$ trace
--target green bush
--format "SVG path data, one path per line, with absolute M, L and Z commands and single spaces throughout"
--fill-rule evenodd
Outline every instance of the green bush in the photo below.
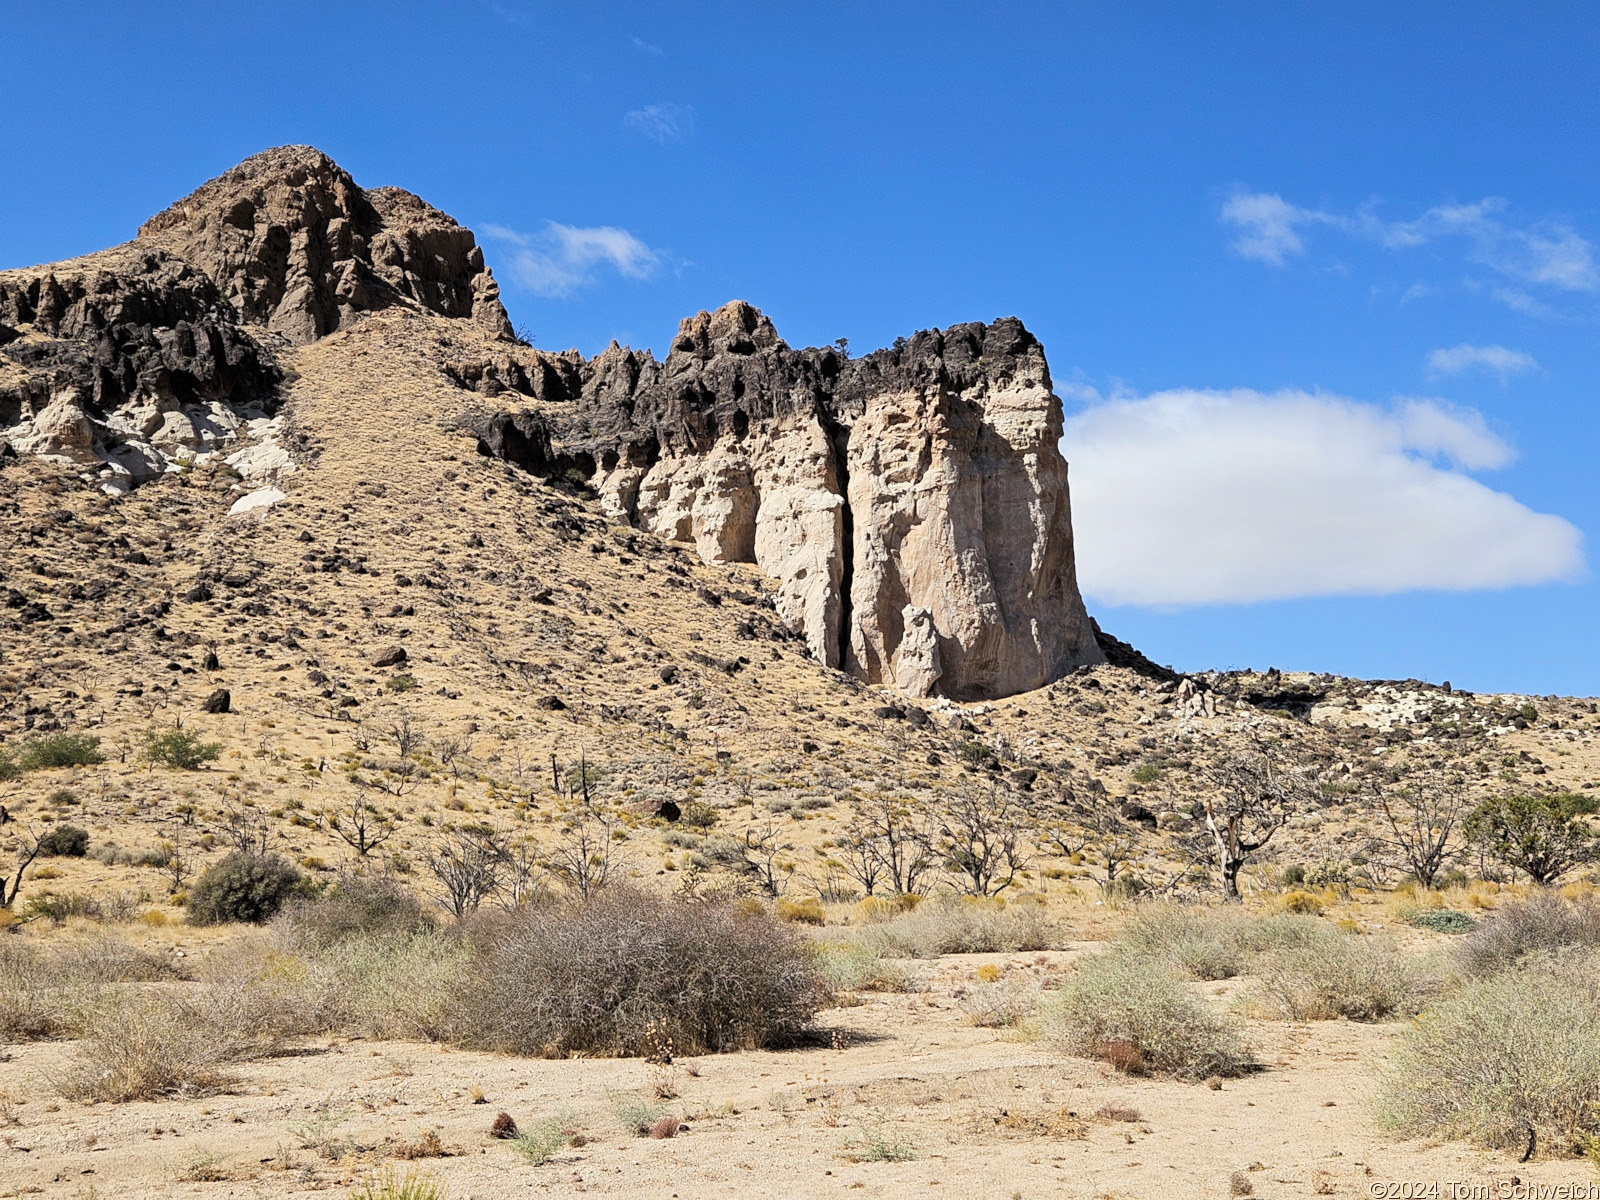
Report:
M 689 804 L 683 809 L 680 819 L 682 823 L 692 828 L 705 830 L 714 826 L 719 821 L 719 814 L 713 806 L 701 801 L 696 801 Z
M 1251 1065 L 1254 1056 L 1231 1021 L 1214 1013 L 1202 999 L 1190 993 L 1170 962 L 1152 961 L 1122 951 L 1088 955 L 1079 961 L 1077 972 L 1039 1010 L 1037 1022 L 1046 1041 L 1073 1055 L 1098 1059 L 1130 1074 L 1158 1074 L 1193 1079 L 1240 1074 Z
M 1597 835 L 1586 819 L 1600 808 L 1600 800 L 1572 793 L 1495 796 L 1481 801 L 1463 821 L 1463 832 L 1472 840 L 1487 848 L 1501 862 L 1528 875 L 1535 883 L 1548 885 L 1572 870 L 1595 860 Z
M 748 912 L 722 901 L 691 901 L 609 889 L 580 904 L 521 909 L 482 919 L 472 933 L 478 956 L 469 981 L 452 1003 L 456 1039 L 467 1046 L 517 1054 L 564 1057 L 574 1053 L 648 1055 L 668 1045 L 684 1054 L 769 1047 L 791 1041 L 805 1029 L 826 997 L 808 938 L 762 911 Z
M 402 674 L 389 678 L 384 685 L 386 689 L 395 692 L 405 692 L 415 690 L 418 686 L 414 677 L 409 674 Z
M 191 730 L 154 728 L 143 733 L 143 756 L 148 762 L 162 764 L 179 770 L 197 770 L 203 763 L 219 759 L 223 749 L 221 743 L 203 742 L 198 734 Z
M 0 745 L 0 782 L 12 781 L 20 777 L 22 772 L 14 754 L 8 747 Z
M 1420 909 L 1409 917 L 1409 923 L 1416 927 L 1447 934 L 1461 934 L 1468 933 L 1477 928 L 1478 922 L 1468 914 L 1450 909 Z
M 17 760 L 18 767 L 25 771 L 50 768 L 97 765 L 105 760 L 99 749 L 100 737 L 90 735 L 62 733 L 34 739 L 24 744 Z
M 1407 1136 L 1459 1138 L 1520 1153 L 1528 1150 L 1531 1135 L 1544 1150 L 1577 1151 L 1600 1130 L 1600 962 L 1592 954 L 1559 956 L 1542 955 L 1517 969 L 1474 982 L 1418 1019 L 1400 1041 L 1383 1085 L 1379 1111 L 1382 1124 Z
M 1305 883 L 1306 869 L 1300 865 L 1291 865 L 1284 868 L 1282 875 L 1282 882 L 1287 886 L 1297 886 Z
M 298 870 L 279 855 L 255 855 L 235 850 L 203 873 L 190 892 L 188 904 L 190 921 L 201 926 L 228 922 L 260 923 L 274 916 L 290 898 L 302 877 Z
M 39 838 L 38 844 L 40 856 L 49 857 L 60 856 L 73 857 L 83 857 L 87 853 L 89 842 L 89 835 L 86 830 L 69 824 L 62 824 L 54 827 Z

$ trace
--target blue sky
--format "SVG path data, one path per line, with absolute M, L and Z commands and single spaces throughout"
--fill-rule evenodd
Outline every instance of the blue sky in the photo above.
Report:
M 1044 340 L 1066 410 L 1083 582 L 1103 625 L 1180 668 L 1269 665 L 1537 692 L 1600 692 L 1600 593 L 1594 574 L 1600 295 L 1596 72 L 1600 24 L 1580 5 L 1231 5 L 895 5 L 458 3 L 5 5 L 0 54 L 11 100 L 0 117 L 0 267 L 61 258 L 126 239 L 149 214 L 254 151 L 290 141 L 319 145 L 364 183 L 406 186 L 479 231 L 514 318 L 546 348 L 598 351 L 611 339 L 663 349 L 681 317 L 739 296 L 767 310 L 788 342 L 873 348 L 918 328 L 1016 313 Z

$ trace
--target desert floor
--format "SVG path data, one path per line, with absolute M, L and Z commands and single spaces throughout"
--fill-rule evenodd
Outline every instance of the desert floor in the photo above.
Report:
M 708 1056 L 657 1067 L 638 1060 L 520 1060 L 426 1044 L 338 1038 L 308 1042 L 294 1055 L 243 1065 L 228 1092 L 190 1100 L 93 1106 L 61 1100 L 52 1084 L 69 1066 L 71 1043 L 9 1046 L 0 1074 L 5 1096 L 0 1195 L 86 1197 L 264 1197 L 347 1191 L 390 1166 L 434 1176 L 456 1200 L 587 1194 L 656 1198 L 743 1197 L 958 1196 L 970 1200 L 1046 1197 L 1228 1197 L 1242 1171 L 1254 1196 L 1515 1196 L 1517 1185 L 1590 1185 L 1592 1169 L 1572 1160 L 1528 1162 L 1458 1144 L 1395 1142 L 1373 1126 L 1370 1102 L 1396 1025 L 1248 1022 L 1265 1069 L 1212 1090 L 1205 1085 L 1131 1078 L 1092 1062 L 1062 1057 L 1017 1033 L 971 1026 L 958 1001 L 986 963 L 1041 981 L 1069 964 L 1082 945 L 1061 952 L 951 956 L 922 964 L 927 992 L 865 996 L 860 1004 L 823 1012 L 815 1045 L 786 1051 Z M 575 1138 L 543 1166 L 530 1166 L 487 1131 L 500 1110 L 527 1127 L 557 1114 Z M 624 1132 L 616 1112 L 644 1100 L 688 1123 L 678 1137 L 658 1141 Z M 396 1150 L 418 1140 L 436 1130 L 445 1155 L 396 1162 Z M 1222 1006 L 1248 980 L 1196 985 Z M 905 1161 L 873 1161 L 873 1148 L 894 1150 Z

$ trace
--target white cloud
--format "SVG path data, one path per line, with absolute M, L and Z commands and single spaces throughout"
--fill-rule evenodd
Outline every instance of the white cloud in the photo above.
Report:
M 693 107 L 673 104 L 647 106 L 624 114 L 624 122 L 636 131 L 664 146 L 669 142 L 686 140 L 693 136 L 695 128 Z
M 648 42 L 637 36 L 632 36 L 631 41 L 633 47 L 643 53 L 656 57 L 664 57 L 664 50 L 658 45 Z
M 1380 218 L 1370 204 L 1352 215 L 1298 207 L 1277 194 L 1240 191 L 1223 204 L 1219 219 L 1243 230 L 1232 245 L 1241 255 L 1277 266 L 1305 249 L 1299 230 L 1312 225 L 1327 226 L 1393 250 L 1407 250 L 1454 238 L 1465 243 L 1467 259 L 1523 284 L 1570 292 L 1600 291 L 1600 275 L 1592 243 L 1561 222 L 1549 220 L 1521 224 L 1508 216 L 1505 200 L 1491 197 L 1474 203 L 1435 206 L 1412 221 L 1390 221 Z
M 1288 255 L 1301 253 L 1304 244 L 1295 226 L 1330 221 L 1329 215 L 1293 206 L 1276 194 L 1242 192 L 1230 198 L 1223 206 L 1221 219 L 1242 229 L 1232 246 L 1241 256 L 1281 267 Z
M 1537 369 L 1538 363 L 1527 353 L 1496 345 L 1478 347 L 1463 343 L 1451 348 L 1434 350 L 1428 357 L 1429 372 L 1436 376 L 1455 375 L 1468 370 L 1481 369 L 1497 374 L 1504 383 L 1511 375 Z
M 608 264 L 626 278 L 649 279 L 661 265 L 662 256 L 626 230 L 609 226 L 582 228 L 551 221 L 540 235 L 528 235 L 497 225 L 484 225 L 486 236 L 513 247 L 507 270 L 512 278 L 540 296 L 563 297 L 580 287 L 595 284 L 597 267 Z
M 1569 580 L 1584 571 L 1583 535 L 1564 518 L 1536 512 L 1464 473 L 1507 465 L 1514 453 L 1476 414 L 1426 399 L 1403 400 L 1390 409 L 1334 396 L 1297 392 L 1174 390 L 1090 406 L 1068 420 L 1062 446 L 1071 464 L 1078 573 L 1085 593 L 1101 603 L 1161 606 L 1251 602 L 1332 595 L 1386 594 L 1414 590 L 1477 590 Z

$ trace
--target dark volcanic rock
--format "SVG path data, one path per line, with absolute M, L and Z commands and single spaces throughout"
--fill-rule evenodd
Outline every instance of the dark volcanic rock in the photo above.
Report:
M 170 462 L 235 441 L 242 420 L 272 413 L 284 375 L 275 362 L 274 346 L 313 342 L 364 312 L 401 304 L 472 321 L 509 342 L 512 333 L 494 282 L 471 232 L 409 193 L 391 188 L 364 190 L 326 156 L 311 148 L 290 146 L 257 154 L 146 222 L 133 242 L 67 262 L 0 273 L 0 432 L 20 452 L 51 454 L 102 472 L 106 485 L 120 491 L 160 474 Z
M 226 689 L 217 689 L 205 698 L 201 706 L 203 712 L 210 714 L 221 714 L 228 713 L 231 709 L 231 693 Z

